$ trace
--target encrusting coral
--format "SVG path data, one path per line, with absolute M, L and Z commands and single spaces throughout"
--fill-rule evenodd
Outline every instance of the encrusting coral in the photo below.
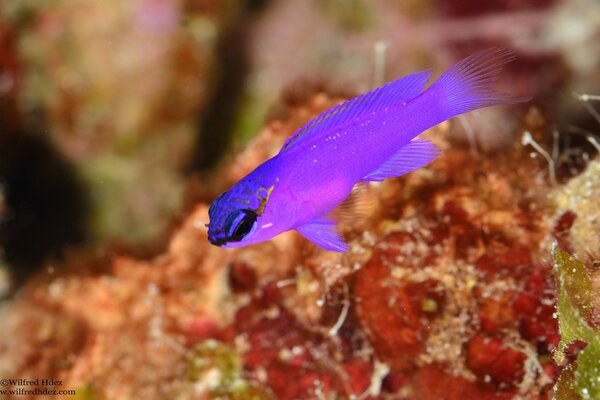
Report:
M 596 159 L 589 162 L 581 174 L 571 179 L 553 193 L 553 199 L 557 206 L 557 212 L 558 218 L 571 219 L 569 228 L 568 247 L 578 259 L 587 259 L 590 255 L 597 258 L 600 254 L 600 244 L 597 239 L 600 235 L 600 210 L 597 205 L 597 200 L 600 195 L 600 160 Z
M 64 386 L 102 398 L 213 398 L 219 396 L 238 399 L 346 398 L 461 399 L 545 398 L 560 370 L 550 357 L 559 340 L 554 311 L 554 288 L 548 245 L 557 233 L 543 167 L 521 147 L 479 157 L 447 140 L 448 122 L 424 134 L 444 150 L 442 157 L 426 169 L 367 188 L 364 195 L 372 205 L 363 220 L 341 226 L 352 247 L 346 255 L 322 251 L 295 233 L 287 233 L 263 244 L 229 251 L 209 245 L 206 238 L 207 204 L 199 203 L 176 230 L 165 253 L 148 262 L 117 255 L 72 254 L 65 268 L 43 274 L 25 288 L 22 295 L 5 309 L 0 348 L 0 371 L 7 376 L 45 376 L 64 380 Z M 223 190 L 265 158 L 276 153 L 285 139 L 306 121 L 340 101 L 321 93 L 289 108 L 286 118 L 270 122 L 251 144 L 222 169 L 220 184 L 210 191 Z
M 593 398 L 599 390 L 589 382 L 594 378 L 600 308 L 600 276 L 593 261 L 598 257 L 599 161 L 591 160 L 580 175 L 567 180 L 560 168 L 575 158 L 567 155 L 549 167 L 517 142 L 508 150 L 483 151 L 514 140 L 507 132 L 522 132 L 515 108 L 495 109 L 444 124 L 424 134 L 444 150 L 434 164 L 402 177 L 363 188 L 364 216 L 339 224 L 352 249 L 346 254 L 324 252 L 292 231 L 255 246 L 230 251 L 209 245 L 206 235 L 208 203 L 279 149 L 285 140 L 310 119 L 343 100 L 326 89 L 286 105 L 247 146 L 198 179 L 188 181 L 185 215 L 174 227 L 165 252 L 151 259 L 139 259 L 121 252 L 73 250 L 64 261 L 51 262 L 0 310 L 0 377 L 39 377 L 62 380 L 61 389 L 75 389 L 79 400 L 134 398 L 157 399 L 337 399 L 547 399 L 554 389 L 557 398 Z M 0 76 L 0 106 L 9 98 L 11 116 L 18 103 L 28 110 L 41 110 L 48 123 L 45 136 L 77 165 L 77 173 L 102 185 L 90 185 L 93 194 L 111 201 L 99 216 L 97 234 L 145 241 L 170 223 L 184 179 L 178 171 L 190 148 L 199 112 L 207 107 L 221 34 L 244 2 L 140 0 L 108 6 L 100 0 L 58 1 L 25 0 L 1 4 L 0 37 L 0 67 L 11 73 Z M 570 111 L 581 106 L 570 93 L 597 81 L 597 56 L 592 55 L 600 31 L 593 22 L 599 8 L 593 0 L 546 0 L 473 2 L 285 2 L 248 1 L 245 6 L 264 9 L 240 45 L 252 54 L 246 75 L 243 103 L 229 130 L 246 140 L 282 88 L 305 76 L 361 92 L 382 80 L 427 67 L 446 65 L 477 48 L 502 45 L 517 50 L 519 62 L 511 64 L 503 81 L 518 92 L 535 94 L 526 127 L 538 141 L 552 124 L 579 124 Z M 460 128 L 477 136 L 471 148 L 454 142 Z M 218 128 L 203 135 L 234 134 Z M 556 186 L 548 181 L 555 171 Z

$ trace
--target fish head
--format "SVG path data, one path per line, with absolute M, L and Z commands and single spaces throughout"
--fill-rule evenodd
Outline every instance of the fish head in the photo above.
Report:
M 226 248 L 239 247 L 261 242 L 269 239 L 282 231 L 274 228 L 278 225 L 273 223 L 273 213 L 265 211 L 275 185 L 260 185 L 248 180 L 240 182 L 228 191 L 220 195 L 211 205 L 209 209 L 210 221 L 208 227 L 208 241 L 217 246 Z
M 210 219 L 208 233 L 209 242 L 220 247 L 225 247 L 229 244 L 234 243 L 241 242 L 251 236 L 258 226 L 257 221 L 259 216 L 255 211 L 248 208 L 235 208 L 230 206 L 227 202 L 227 194 L 230 192 L 226 192 L 214 201 L 209 210 Z

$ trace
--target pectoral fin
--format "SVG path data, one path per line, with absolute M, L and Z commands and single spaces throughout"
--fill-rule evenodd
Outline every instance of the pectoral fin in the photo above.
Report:
M 435 160 L 440 155 L 440 150 L 433 144 L 427 140 L 421 139 L 417 139 L 408 143 L 375 170 L 361 180 L 368 182 L 376 181 L 380 182 L 387 178 L 396 177 L 425 166 Z
M 349 196 L 337 207 L 325 217 L 337 223 L 352 224 L 358 223 L 366 219 L 372 212 L 375 207 L 375 197 L 369 193 L 370 189 L 368 184 L 364 182 L 358 182 L 353 188 Z
M 335 229 L 335 222 L 324 219 L 316 219 L 295 229 L 306 238 L 325 250 L 341 252 L 346 252 L 349 247 L 342 237 Z

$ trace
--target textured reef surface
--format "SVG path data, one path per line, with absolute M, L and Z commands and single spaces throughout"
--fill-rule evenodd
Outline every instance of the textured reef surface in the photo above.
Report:
M 395 399 L 400 400 L 599 399 L 600 317 L 600 181 L 599 102 L 572 93 L 600 93 L 599 4 L 596 0 L 461 1 L 457 0 L 364 1 L 212 0 L 55 1 L 21 0 L 0 3 L 0 297 L 13 296 L 0 303 L 0 378 L 57 379 L 80 400 L 121 399 Z M 260 245 L 228 250 L 208 244 L 206 226 L 210 202 L 258 165 L 278 152 L 285 140 L 313 117 L 348 98 L 396 77 L 432 66 L 435 76 L 459 58 L 493 45 L 514 49 L 517 57 L 499 83 L 509 93 L 533 95 L 531 103 L 472 113 L 442 124 L 422 134 L 442 149 L 442 156 L 423 170 L 362 188 L 356 218 L 339 223 L 351 250 L 343 254 L 323 251 L 292 231 Z M 57 396 L 0 395 L 7 399 L 49 399 Z M 16 390 L 23 386 L 12 383 L 0 389 Z
M 576 361 L 567 365 L 562 372 L 557 382 L 556 388 L 556 398 L 561 399 L 592 399 L 600 397 L 600 364 L 600 331 L 594 320 L 594 314 L 597 314 L 598 308 L 594 306 L 595 291 L 592 287 L 592 278 L 584 264 L 558 248 L 554 248 L 553 253 L 558 286 L 558 295 L 557 314 L 559 321 L 561 340 L 554 356 L 557 363 L 566 365 L 566 359 L 569 354 L 569 347 L 585 347 L 577 356 Z M 595 275 L 597 282 L 597 271 Z
M 474 156 L 470 148 L 448 141 L 448 122 L 425 134 L 445 150 L 443 156 L 429 167 L 367 189 L 365 195 L 373 205 L 363 220 L 342 226 L 352 248 L 347 254 L 324 252 L 293 232 L 261 245 L 228 251 L 209 245 L 206 238 L 207 204 L 198 204 L 176 229 L 166 252 L 148 261 L 111 254 L 72 253 L 64 267 L 43 274 L 30 283 L 6 309 L 0 348 L 0 370 L 11 376 L 44 376 L 60 379 L 90 398 L 308 398 L 509 399 L 514 398 L 546 398 L 561 370 L 551 356 L 560 339 L 554 312 L 555 294 L 550 244 L 554 237 L 565 237 L 565 221 L 554 198 L 569 187 L 551 188 L 547 183 L 547 168 L 520 145 L 494 154 Z M 288 108 L 286 117 L 272 121 L 220 174 L 224 186 L 247 173 L 259 160 L 275 153 L 288 135 L 317 113 L 340 101 L 321 93 Z

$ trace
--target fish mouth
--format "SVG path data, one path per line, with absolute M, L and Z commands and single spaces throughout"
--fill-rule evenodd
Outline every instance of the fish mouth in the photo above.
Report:
M 209 237 L 208 239 L 210 243 L 216 246 L 221 247 L 228 242 L 227 241 L 226 239 L 211 238 Z

